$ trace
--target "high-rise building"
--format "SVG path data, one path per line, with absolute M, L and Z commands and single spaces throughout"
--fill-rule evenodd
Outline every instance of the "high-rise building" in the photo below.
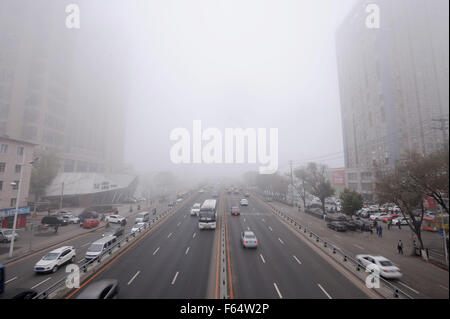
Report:
M 124 144 L 126 89 L 123 84 L 127 79 L 121 72 L 125 67 L 126 61 L 118 63 L 111 58 L 111 51 L 128 47 L 123 43 L 116 45 L 108 45 L 114 42 L 114 35 L 100 24 L 95 24 L 95 15 L 89 15 L 91 3 L 84 1 L 77 1 L 81 8 L 83 25 L 81 29 L 68 29 L 65 24 L 66 14 L 65 7 L 74 1 L 30 0 L 2 0 L 0 7 L 0 134 L 34 143 L 40 148 L 55 151 L 61 160 L 60 170 L 66 172 L 117 172 L 123 167 L 123 152 Z M 108 15 L 101 16 L 107 19 Z
M 371 197 L 373 176 L 369 177 L 374 165 L 393 165 L 409 151 L 414 150 L 426 154 L 438 149 L 448 142 L 448 133 L 433 128 L 441 124 L 435 120 L 448 120 L 449 112 L 449 2 L 445 0 L 376 0 L 366 1 L 360 0 L 344 20 L 336 35 L 337 60 L 340 91 L 345 160 L 347 175 L 346 181 L 353 188 Z M 365 10 L 369 4 L 375 4 L 379 9 L 379 28 L 368 28 L 367 17 L 374 12 Z M 363 186 L 361 174 L 365 181 Z

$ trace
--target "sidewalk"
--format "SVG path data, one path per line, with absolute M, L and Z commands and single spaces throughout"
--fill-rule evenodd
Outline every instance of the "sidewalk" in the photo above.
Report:
M 380 239 L 376 233 L 354 231 L 350 231 L 342 233 L 329 229 L 326 222 L 314 216 L 298 211 L 297 207 L 293 207 L 277 202 L 270 202 L 272 206 L 284 212 L 321 237 L 350 253 L 353 256 L 360 254 L 365 254 L 382 255 L 398 265 L 404 275 L 402 281 L 419 293 L 416 294 L 417 298 L 449 298 L 448 287 L 449 277 L 447 271 L 424 261 L 421 257 L 410 256 L 413 249 L 411 231 L 408 226 L 402 226 L 401 231 L 396 227 L 392 227 L 389 231 L 386 224 L 382 223 L 383 231 L 383 235 Z M 423 232 L 424 245 L 427 247 L 439 245 L 438 234 Z M 397 242 L 400 238 L 404 245 L 404 256 L 397 253 Z
M 29 254 L 61 243 L 65 241 L 87 233 L 95 231 L 104 227 L 106 223 L 102 221 L 99 226 L 93 229 L 85 229 L 76 224 L 59 227 L 58 232 L 54 233 L 53 229 L 46 232 L 38 233 L 36 226 L 39 225 L 40 221 L 43 217 L 48 215 L 48 212 L 39 212 L 35 218 L 31 218 L 26 228 L 18 229 L 17 232 L 20 236 L 18 240 L 14 242 L 13 258 L 9 258 L 10 243 L 0 243 L 0 264 L 6 264 Z M 150 208 L 143 207 L 145 203 L 141 203 L 139 204 L 125 204 L 119 207 L 119 214 L 125 217 L 128 217 L 128 223 L 133 223 L 132 217 L 140 211 L 147 211 L 151 212 L 153 208 L 157 208 L 157 215 L 168 209 L 167 203 L 160 204 L 155 202 Z M 72 211 L 76 216 L 84 210 L 84 208 L 65 208 L 62 210 Z M 34 233 L 31 232 L 31 223 L 34 223 Z M 141 210 L 137 210 L 138 205 L 141 205 Z M 133 211 L 129 212 L 131 206 L 133 207 Z M 32 249 L 30 251 L 30 240 Z

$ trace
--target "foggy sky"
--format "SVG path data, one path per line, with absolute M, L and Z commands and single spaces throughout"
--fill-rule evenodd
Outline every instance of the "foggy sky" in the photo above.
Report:
M 244 128 L 275 127 L 279 129 L 279 171 L 287 170 L 289 159 L 298 164 L 310 159 L 322 160 L 324 155 L 333 154 L 324 163 L 334 167 L 343 167 L 344 163 L 334 35 L 337 27 L 356 0 L 286 1 L 136 1 L 137 20 L 131 35 L 132 49 L 132 70 L 125 159 L 139 171 L 169 169 L 181 174 L 222 175 L 239 174 L 248 169 L 256 170 L 258 165 L 226 164 L 217 165 L 187 164 L 175 165 L 170 162 L 169 151 L 174 142 L 169 141 L 170 130 L 182 126 L 192 132 L 192 120 L 202 120 L 202 127 L 233 128 L 240 127 Z

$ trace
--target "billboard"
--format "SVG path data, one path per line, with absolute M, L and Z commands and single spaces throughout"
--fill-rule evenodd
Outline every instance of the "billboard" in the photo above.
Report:
M 344 169 L 342 170 L 336 170 L 331 172 L 332 178 L 331 185 L 337 187 L 345 187 L 345 171 Z

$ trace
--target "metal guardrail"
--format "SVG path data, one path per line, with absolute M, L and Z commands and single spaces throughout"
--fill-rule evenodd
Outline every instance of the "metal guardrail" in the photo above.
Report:
M 129 233 L 124 237 L 120 240 L 115 242 L 113 246 L 104 251 L 98 256 L 84 263 L 83 265 L 79 266 L 80 270 L 84 273 L 88 272 L 88 267 L 101 262 L 104 256 L 108 255 L 112 255 L 114 248 L 120 248 L 130 242 L 130 239 L 135 238 L 139 234 L 143 235 L 153 228 L 154 225 L 160 222 L 162 218 L 173 212 L 176 207 L 172 207 L 172 208 L 160 214 L 152 219 L 150 223 L 142 228 L 135 232 Z M 70 275 L 69 274 L 56 282 L 52 285 L 46 289 L 36 295 L 33 299 L 46 299 L 54 292 L 58 289 L 65 285 Z
M 352 264 L 358 272 L 362 269 L 362 270 L 366 271 L 366 267 L 355 259 L 351 257 L 350 253 L 346 252 L 331 242 L 323 239 L 312 231 L 295 220 L 295 219 L 276 208 L 269 203 L 265 202 L 266 205 L 270 206 L 273 212 L 291 224 L 296 230 L 298 232 L 314 240 L 319 244 L 322 243 L 324 248 L 329 248 L 333 254 L 339 254 L 342 258 L 342 262 L 346 263 L 348 262 Z M 405 292 L 380 276 L 379 278 L 381 283 L 387 288 L 391 290 L 394 297 L 397 298 L 401 295 L 409 299 L 415 299 L 409 295 Z M 369 271 L 373 273 L 373 270 Z

